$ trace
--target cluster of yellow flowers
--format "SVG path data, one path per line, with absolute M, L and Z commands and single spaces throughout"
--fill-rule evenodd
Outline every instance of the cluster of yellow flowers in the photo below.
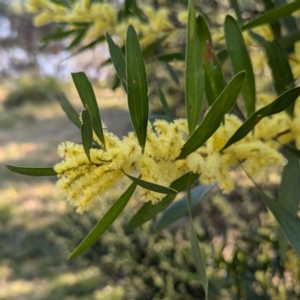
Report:
M 99 37 L 104 36 L 107 32 L 111 34 L 116 34 L 122 42 L 126 34 L 126 31 L 129 24 L 133 25 L 141 38 L 140 42 L 142 46 L 146 46 L 174 31 L 174 27 L 169 17 L 169 10 L 163 7 L 156 10 L 153 7 L 145 5 L 141 7 L 147 21 L 143 21 L 137 17 L 131 17 L 119 23 L 117 22 L 118 11 L 114 6 L 108 3 L 92 3 L 88 0 L 77 1 L 68 8 L 60 4 L 55 3 L 48 0 L 26 0 L 26 7 L 28 11 L 36 15 L 34 21 L 35 26 L 42 26 L 51 22 L 64 23 L 69 24 L 69 29 L 80 28 L 80 24 L 90 23 L 90 26 L 85 38 L 89 41 L 97 39 Z
M 217 182 L 222 191 L 228 194 L 235 186 L 229 174 L 230 170 L 242 161 L 247 171 L 252 175 L 271 166 L 279 166 L 283 164 L 284 158 L 278 151 L 281 143 L 285 144 L 295 140 L 297 148 L 300 149 L 300 101 L 298 100 L 295 107 L 295 117 L 292 119 L 284 112 L 263 119 L 255 128 L 254 132 L 249 133 L 246 137 L 221 152 L 220 151 L 227 141 L 241 125 L 242 121 L 232 114 L 225 115 L 225 121 L 204 145 L 189 155 L 185 159 L 177 160 L 181 150 L 188 137 L 187 119 L 178 119 L 170 123 L 164 120 L 157 120 L 152 124 L 148 124 L 146 146 L 143 154 L 135 134 L 131 132 L 121 139 L 104 129 L 104 133 L 106 144 L 106 152 L 101 148 L 93 148 L 90 153 L 91 161 L 87 157 L 81 144 L 67 142 L 60 144 L 58 150 L 59 154 L 64 160 L 54 166 L 59 178 L 58 185 L 69 201 L 77 207 L 77 212 L 81 213 L 91 208 L 96 195 L 101 195 L 112 188 L 125 177 L 125 173 L 134 173 L 143 180 L 165 186 L 169 186 L 172 181 L 189 172 L 199 174 L 200 183 L 208 185 Z M 165 195 L 139 187 L 141 201 L 150 201 L 154 204 L 158 203 Z M 260 105 L 265 105 L 272 101 L 272 95 L 262 95 L 259 99 Z M 94 134 L 94 139 L 100 147 L 101 143 Z

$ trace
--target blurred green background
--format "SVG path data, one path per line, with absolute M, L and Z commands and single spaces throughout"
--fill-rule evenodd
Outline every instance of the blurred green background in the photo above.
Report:
M 197 276 L 191 253 L 188 231 L 188 217 L 184 217 L 165 230 L 154 231 L 154 220 L 135 230 L 128 229 L 127 221 L 141 204 L 135 197 L 110 229 L 92 248 L 75 260 L 68 262 L 67 257 L 103 215 L 122 192 L 122 187 L 99 199 L 94 210 L 81 216 L 75 213 L 74 208 L 67 204 L 55 187 L 55 178 L 33 178 L 11 173 L 4 167 L 5 163 L 24 165 L 52 165 L 60 160 L 56 152 L 58 143 L 67 140 L 79 142 L 81 133 L 67 120 L 56 98 L 62 90 L 80 112 L 80 101 L 69 79 L 69 72 L 76 70 L 85 70 L 94 82 L 103 120 L 111 131 L 121 136 L 131 129 L 125 96 L 121 89 L 109 90 L 113 77 L 113 71 L 108 67 L 100 71 L 91 64 L 95 58 L 104 61 L 107 57 L 94 50 L 66 61 L 68 54 L 63 52 L 63 46 L 58 42 L 40 53 L 39 42 L 41 36 L 49 31 L 52 25 L 37 29 L 31 25 L 30 17 L 22 9 L 22 1 L 1 1 L 0 6 L 0 21 L 2 30 L 0 38 L 1 57 L 0 76 L 0 276 L 0 299 L 93 299 L 97 300 L 140 299 L 204 299 L 204 293 Z M 194 210 L 194 223 L 207 266 L 211 299 L 270 299 L 279 300 L 300 298 L 299 261 L 295 252 L 289 247 L 284 264 L 279 258 L 278 228 L 274 219 L 263 204 L 257 191 L 240 171 L 234 170 L 232 174 L 236 180 L 236 190 L 228 195 L 223 195 L 217 190 L 213 190 Z M 272 170 L 259 180 L 263 188 L 272 194 L 276 193 L 280 177 L 276 170 Z M 174 97 L 174 113 L 180 116 L 182 95 L 174 83 L 169 87 L 169 94 Z M 213 1 L 214 5 L 210 9 L 218 8 L 220 20 L 214 20 L 219 25 L 228 11 L 228 3 L 224 1 Z M 157 67 L 153 65 L 149 69 L 151 77 L 157 75 Z M 210 1 L 201 1 L 209 13 Z M 158 111 L 156 99 L 152 99 L 153 110 Z M 166 74 L 161 74 L 165 82 L 169 82 Z

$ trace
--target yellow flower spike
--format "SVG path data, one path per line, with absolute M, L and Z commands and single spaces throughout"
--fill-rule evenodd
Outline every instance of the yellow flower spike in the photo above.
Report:
M 200 178 L 201 183 L 207 185 L 214 183 L 216 180 L 216 175 L 220 166 L 221 155 L 219 153 L 215 152 L 208 155 L 208 156 L 205 160 L 205 167 L 202 172 Z
M 48 12 L 41 12 L 41 13 L 34 17 L 33 22 L 36 27 L 39 27 L 47 24 L 52 22 L 54 19 L 54 15 Z
M 155 31 L 160 32 L 158 31 L 162 31 L 166 32 L 174 30 L 174 26 L 173 25 L 169 20 L 169 14 L 170 14 L 169 10 L 165 8 L 162 8 L 157 11 L 157 16 L 155 20 L 152 25 Z
M 143 11 L 146 16 L 149 20 L 150 21 L 154 21 L 156 16 L 156 12 L 154 11 L 153 7 L 149 6 L 144 6 L 143 9 Z
M 300 119 L 298 116 L 297 120 L 295 117 L 294 119 L 291 126 L 291 133 L 292 133 L 295 140 L 296 148 L 299 149 L 300 149 Z
M 296 118 L 300 118 L 300 98 L 299 96 L 295 102 L 294 111 L 294 115 Z
M 294 48 L 295 56 L 298 62 L 300 62 L 300 43 L 299 41 L 294 44 Z
M 219 188 L 225 193 L 227 194 L 231 192 L 234 188 L 234 183 L 229 174 L 230 168 L 227 166 L 229 165 L 221 164 L 219 169 L 216 175 L 216 180 L 217 178 Z
M 200 174 L 203 171 L 204 167 L 204 161 L 203 157 L 199 154 L 195 153 L 191 153 L 191 154 L 187 156 L 186 160 L 186 164 L 190 171 L 194 173 Z
M 82 6 L 85 10 L 89 10 L 91 5 L 90 0 L 82 0 L 81 2 Z
M 186 11 L 181 11 L 177 13 L 177 17 L 178 21 L 182 23 L 183 24 L 187 24 L 188 16 L 188 11 L 184 10 Z

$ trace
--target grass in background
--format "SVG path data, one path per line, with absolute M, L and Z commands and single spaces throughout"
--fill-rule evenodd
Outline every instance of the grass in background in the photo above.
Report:
M 62 89 L 61 85 L 57 79 L 49 77 L 29 76 L 27 77 L 22 77 L 15 81 L 9 91 L 3 104 L 7 108 L 17 107 L 25 103 L 29 103 L 37 105 L 45 104 L 45 103 L 57 101 Z

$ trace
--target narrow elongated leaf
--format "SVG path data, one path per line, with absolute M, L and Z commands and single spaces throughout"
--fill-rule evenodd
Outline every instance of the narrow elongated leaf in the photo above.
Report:
M 300 1 L 295 1 L 286 5 L 275 8 L 267 12 L 253 20 L 248 23 L 242 27 L 243 30 L 253 28 L 264 24 L 271 23 L 289 15 L 293 12 L 299 9 L 300 9 Z
M 103 131 L 101 119 L 99 110 L 94 92 L 92 86 L 84 72 L 80 72 L 76 73 L 72 73 L 72 77 L 84 107 L 87 109 L 91 118 L 93 130 L 94 130 L 97 136 L 103 145 L 104 149 L 106 149 L 105 145 L 105 141 Z
M 288 61 L 286 55 L 284 51 L 276 40 L 270 41 L 266 41 L 264 38 L 253 32 L 250 32 L 250 36 L 252 37 L 263 46 L 268 60 L 268 64 L 272 71 L 272 77 L 274 86 L 276 91 L 278 95 L 282 94 L 290 88 L 294 87 L 294 80 L 292 72 Z M 288 108 L 288 112 L 292 117 L 293 113 L 293 104 Z
M 300 255 L 300 219 L 293 214 L 292 214 L 283 206 L 276 203 L 273 199 L 269 198 L 266 194 L 262 194 L 263 199 L 266 204 L 272 213 L 279 224 L 280 228 L 287 239 L 291 245 L 296 251 L 298 255 L 299 257 Z
M 166 62 L 183 61 L 185 58 L 182 52 L 177 52 L 175 53 L 163 54 L 155 57 L 157 60 L 165 62 Z
M 277 199 L 277 203 L 283 205 L 288 211 L 296 216 L 299 207 L 300 201 L 300 171 L 299 158 L 296 157 L 291 153 L 287 155 L 288 162 L 285 166 L 282 175 L 281 183 L 279 189 Z
M 174 194 L 170 194 L 166 196 L 157 204 L 153 204 L 150 202 L 146 202 L 131 219 L 129 222 L 129 226 L 133 228 L 135 228 L 152 219 L 160 212 L 170 205 L 175 198 L 177 196 Z M 170 188 L 172 188 L 180 192 L 186 189 L 190 174 L 185 174 L 173 182 L 170 186 Z M 193 183 L 199 176 L 198 174 L 197 174 L 191 174 L 192 178 L 191 179 Z
M 287 239 L 292 246 L 296 251 L 299 257 L 300 255 L 300 219 L 296 216 L 288 211 L 284 206 L 280 204 L 276 201 L 265 194 L 259 187 L 251 177 L 245 172 L 249 178 L 257 188 L 264 202 L 270 210 L 279 224 L 280 228 Z
M 234 74 L 236 74 L 241 71 L 245 70 L 247 74 L 244 84 L 241 91 L 248 117 L 255 112 L 255 94 L 256 96 L 255 87 L 255 82 L 253 70 L 249 55 L 244 41 L 243 36 L 237 23 L 232 17 L 228 15 L 225 20 L 224 28 L 227 51 L 233 68 Z
M 125 18 L 129 16 L 131 16 L 138 17 L 140 20 L 145 21 L 144 19 L 144 15 L 143 13 L 138 6 L 136 2 L 136 0 L 125 0 L 124 3 L 124 8 L 123 13 Z
M 228 54 L 227 49 L 224 49 L 220 50 L 217 54 L 217 59 L 222 67 L 223 63 L 224 64 L 228 57 Z
M 89 113 L 86 109 L 82 113 L 82 117 L 81 134 L 83 146 L 85 153 L 90 161 L 91 161 L 90 154 L 90 149 L 92 148 L 93 140 L 93 132 L 91 120 Z
M 204 90 L 204 71 L 202 63 L 202 58 L 200 52 L 200 44 L 197 33 L 197 26 L 196 22 L 195 9 L 192 0 L 189 0 L 188 11 L 187 37 L 186 40 L 187 41 L 186 48 L 186 58 L 185 89 L 186 111 L 188 123 L 189 132 L 190 136 L 194 131 L 197 125 L 199 118 L 201 110 L 202 103 Z
M 191 196 L 190 181 L 187 188 L 187 198 L 188 208 L 190 220 L 190 229 L 191 247 L 192 253 L 197 271 L 204 289 L 205 290 L 206 300 L 208 299 L 208 282 L 206 274 L 206 269 L 204 260 L 200 249 L 198 240 L 195 229 L 194 229 L 192 216 L 191 207 L 192 207 L 191 200 Z
M 280 39 L 281 35 L 281 26 L 279 21 L 275 21 L 275 22 L 270 23 L 270 26 L 274 35 L 274 36 L 276 39 Z M 265 11 L 268 11 L 275 8 L 274 4 L 273 4 L 272 0 L 263 0 L 264 5 L 265 7 Z
M 158 220 L 155 227 L 159 230 L 167 227 L 188 213 L 188 204 L 187 199 L 188 195 L 186 193 L 186 195 L 182 197 L 182 198 L 171 205 L 164 211 Z M 200 185 L 191 190 L 191 207 L 194 207 L 198 201 L 199 201 L 216 185 L 203 186 L 205 185 Z
M 80 43 L 83 39 L 86 33 L 88 28 L 90 27 L 88 26 L 85 28 L 81 29 L 77 31 L 77 34 L 73 40 L 70 44 L 70 45 L 65 49 L 70 50 L 74 48 L 78 45 L 80 44 Z
M 229 0 L 231 8 L 234 9 L 236 15 L 238 20 L 239 25 L 241 26 L 243 23 L 243 21 L 241 13 L 237 0 Z
M 165 65 L 166 69 L 170 76 L 173 81 L 177 84 L 181 83 L 180 82 L 178 76 L 176 72 L 172 66 L 170 64 L 166 63 Z
M 80 53 L 81 53 L 87 50 L 87 49 L 91 49 L 95 47 L 98 44 L 104 41 L 105 39 L 105 37 L 103 36 L 101 36 L 99 37 L 95 40 L 91 42 L 86 45 L 81 47 L 77 50 L 73 52 L 72 53 L 71 55 L 66 58 L 67 59 L 68 59 L 77 55 Z
M 6 166 L 10 171 L 21 174 L 25 175 L 34 176 L 52 176 L 57 175 L 53 167 L 32 167 L 22 166 L 18 166 L 7 164 Z
M 294 32 L 298 30 L 298 27 L 295 18 L 289 15 L 288 15 L 281 20 L 287 32 L 290 33 Z M 273 0 L 275 6 L 277 7 L 281 7 L 288 4 L 286 0 Z
M 166 35 L 165 37 L 160 38 L 156 40 L 152 43 L 145 47 L 144 48 L 142 51 L 143 56 L 146 61 L 149 57 L 150 59 L 152 55 L 155 52 L 163 50 L 162 45 L 161 47 L 161 42 L 165 40 L 166 39 Z
M 158 193 L 167 194 L 176 194 L 179 192 L 174 189 L 164 186 L 159 185 L 154 183 L 145 181 L 139 178 L 134 177 L 128 174 L 124 173 L 125 175 L 138 185 L 144 188 Z
M 248 120 L 241 125 L 221 150 L 222 151 L 234 143 L 238 141 L 247 135 L 255 126 L 262 118 L 278 113 L 282 111 L 292 104 L 297 98 L 300 94 L 300 87 L 296 87 L 286 92 L 279 96 L 276 100 L 264 107 L 255 112 Z
M 60 27 L 53 32 L 49 34 L 45 35 L 41 38 L 41 42 L 47 43 L 51 41 L 52 40 L 59 40 L 64 38 L 77 32 L 79 30 L 77 29 L 76 29 L 65 31 Z
M 207 113 L 204 119 L 184 145 L 182 149 L 181 153 L 177 159 L 182 159 L 203 145 L 211 136 L 218 128 L 223 119 L 225 114 L 229 112 L 234 106 L 242 87 L 245 77 L 245 73 L 244 71 L 237 74 L 229 83 L 225 88 L 221 94 L 213 104 Z
M 78 256 L 92 246 L 110 226 L 116 219 L 120 214 L 127 204 L 133 193 L 135 191 L 136 185 L 134 182 L 128 188 L 114 204 L 99 222 L 95 226 L 79 245 L 73 252 L 70 256 L 69 260 L 74 258 Z
M 200 48 L 202 56 L 202 59 L 205 77 L 205 92 L 207 100 L 209 106 L 211 106 L 224 89 L 224 82 L 221 68 L 213 49 L 212 41 L 209 29 L 206 21 L 204 15 L 199 15 L 197 18 L 198 33 L 198 37 L 200 42 Z
M 278 229 L 277 235 L 279 247 L 280 257 L 281 261 L 284 263 L 286 258 L 286 251 L 289 244 L 289 243 L 287 239 L 284 234 L 280 228 L 279 226 Z
M 118 75 L 123 86 L 125 91 L 127 92 L 126 81 L 126 70 L 125 57 L 122 51 L 113 41 L 108 33 L 106 33 L 106 38 L 109 48 L 110 55 L 115 68 Z
M 66 114 L 69 119 L 75 126 L 79 128 L 81 127 L 81 123 L 80 121 L 78 112 L 75 110 L 67 98 L 63 93 L 60 97 L 60 103 L 63 110 Z
M 282 178 L 278 193 L 277 200 L 276 198 L 277 203 L 285 207 L 285 209 L 295 216 L 297 216 L 297 212 L 299 207 L 300 201 L 300 184 L 299 186 L 300 178 L 300 171 L 299 158 L 290 153 L 289 153 L 287 157 L 288 162 L 285 166 L 282 174 Z M 288 245 L 285 236 L 280 233 L 278 239 L 281 251 L 281 255 L 284 259 L 287 246 Z
M 300 158 L 300 150 L 294 148 L 284 145 L 285 148 L 291 153 L 295 156 L 299 158 Z
M 125 49 L 126 59 L 126 74 L 127 80 L 128 102 L 129 110 L 133 126 L 137 136 L 140 145 L 143 152 L 145 147 L 146 141 L 147 129 L 149 104 L 148 101 L 148 94 L 147 96 L 148 89 L 145 65 L 137 35 L 133 26 L 129 25 L 127 32 Z
M 155 216 L 169 206 L 174 200 L 176 196 L 176 194 L 168 194 L 157 204 L 152 204 L 150 201 L 145 203 L 132 218 L 129 223 L 128 226 L 132 228 L 135 228 L 154 218 Z
M 299 41 L 300 39 L 300 31 L 296 31 L 284 36 L 279 41 L 281 46 L 285 48 L 288 48 L 293 46 L 295 42 Z
M 164 95 L 160 88 L 158 88 L 158 92 L 161 103 L 163 107 L 163 109 L 170 122 L 173 122 L 173 118 L 172 118 L 170 109 L 169 108 L 168 104 Z

